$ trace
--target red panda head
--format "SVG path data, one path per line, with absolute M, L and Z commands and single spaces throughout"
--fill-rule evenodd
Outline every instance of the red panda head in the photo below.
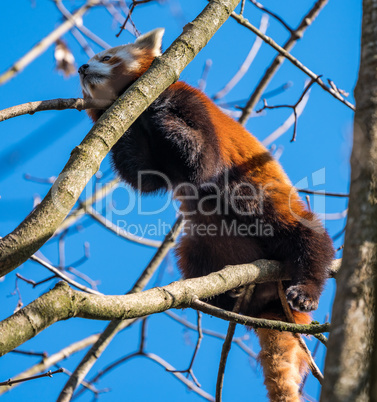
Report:
M 116 100 L 124 91 L 129 86 L 147 70 L 150 66 L 155 57 L 161 55 L 161 46 L 164 29 L 158 28 L 143 35 L 136 39 L 135 43 L 119 46 L 105 50 L 92 57 L 88 62 L 79 68 L 80 80 L 84 98 L 105 99 Z

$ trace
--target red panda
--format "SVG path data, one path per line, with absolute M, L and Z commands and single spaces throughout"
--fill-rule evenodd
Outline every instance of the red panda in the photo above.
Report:
M 185 219 L 185 229 L 177 247 L 178 264 L 184 278 L 200 277 L 229 265 L 249 263 L 259 259 L 269 259 L 281 261 L 283 268 L 291 280 L 284 282 L 286 296 L 297 323 L 311 322 L 309 312 L 317 308 L 319 297 L 328 274 L 328 268 L 334 256 L 332 242 L 318 218 L 306 209 L 282 168 L 263 145 L 239 124 L 225 114 L 202 92 L 182 82 L 176 82 L 163 92 L 139 117 L 112 149 L 111 154 L 113 167 L 123 180 L 144 194 L 169 189 L 168 180 L 181 204 L 180 210 Z M 130 85 L 148 69 L 154 58 L 160 55 L 163 29 L 157 29 L 137 38 L 135 43 L 116 47 L 99 53 L 79 68 L 81 85 L 85 98 L 116 100 Z M 257 331 L 261 345 L 260 361 L 263 367 L 268 394 L 272 401 L 300 401 L 299 388 L 302 375 L 307 368 L 307 356 L 292 333 L 263 329 Z M 250 302 L 242 307 L 242 313 L 252 316 L 282 320 L 286 320 L 279 298 L 276 282 L 257 284 Z M 222 308 L 233 309 L 235 301 L 234 293 L 228 292 L 209 301 Z M 89 110 L 88 114 L 96 122 L 104 110 Z M 147 172 L 140 181 L 139 172 Z

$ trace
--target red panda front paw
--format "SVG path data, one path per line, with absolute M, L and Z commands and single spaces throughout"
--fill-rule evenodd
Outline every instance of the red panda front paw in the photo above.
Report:
M 287 300 L 290 306 L 295 310 L 303 312 L 307 312 L 318 309 L 318 301 L 319 299 L 317 295 L 313 295 L 309 290 L 307 286 L 303 285 L 294 285 L 296 286 L 291 286 L 286 290 L 286 294 Z

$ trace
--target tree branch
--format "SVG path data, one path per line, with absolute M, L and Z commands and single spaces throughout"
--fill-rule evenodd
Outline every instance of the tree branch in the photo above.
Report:
M 178 79 L 181 72 L 203 47 L 226 20 L 237 5 L 240 0 L 218 0 L 210 2 L 196 19 L 185 27 L 184 31 L 173 43 L 165 53 L 154 61 L 150 69 L 119 98 L 100 118 L 79 146 L 72 151 L 71 156 L 65 167 L 44 199 L 14 231 L 0 240 L 0 276 L 5 275 L 21 264 L 43 245 L 50 238 L 74 205 L 82 191 L 91 177 L 99 168 L 101 162 L 112 147 L 144 110 L 167 88 Z
M 46 49 L 58 39 L 67 32 L 75 25 L 75 21 L 82 18 L 83 15 L 92 7 L 98 4 L 98 0 L 88 0 L 77 12 L 73 14 L 71 19 L 67 20 L 43 39 L 39 42 L 28 52 L 22 57 L 11 67 L 0 76 L 0 85 L 5 83 L 14 77 L 17 73 L 21 71 L 29 64 L 35 59 L 43 53 Z
M 74 290 L 64 282 L 60 282 L 51 290 L 0 323 L 0 356 L 8 352 L 36 335 L 55 322 L 73 317 L 102 320 L 121 320 L 139 317 L 165 311 L 171 308 L 186 308 L 191 306 L 229 321 L 233 321 L 256 328 L 269 328 L 311 334 L 328 331 L 330 325 L 302 325 L 292 324 L 243 316 L 213 307 L 197 300 L 209 298 L 213 296 L 247 284 L 290 279 L 283 276 L 278 262 L 263 260 L 259 260 L 251 264 L 228 266 L 221 270 L 199 278 L 187 279 L 180 282 L 174 282 L 166 286 L 154 288 L 140 293 L 121 296 L 115 296 L 93 295 Z M 335 260 L 333 266 L 338 266 L 340 260 Z
M 266 71 L 247 103 L 239 120 L 240 124 L 245 124 L 247 120 L 263 93 L 270 81 L 285 59 L 284 55 L 280 51 L 278 55 L 273 61 Z M 299 39 L 301 39 L 306 29 L 310 26 L 324 6 L 327 4 L 328 0 L 318 0 L 307 14 L 303 18 L 297 29 L 291 33 L 291 35 L 282 48 L 287 55 L 291 49 L 292 49 Z M 311 79 L 316 81 L 320 78 L 316 76 Z
M 34 375 L 39 373 L 50 368 L 50 367 L 67 358 L 71 355 L 91 345 L 97 341 L 100 335 L 101 334 L 94 334 L 72 344 L 62 349 L 58 352 L 44 358 L 41 361 L 13 378 L 15 380 L 20 379 Z M 10 386 L 0 388 L 0 395 L 14 388 L 18 384 L 13 384 Z M 126 324 L 126 321 L 122 322 Z
M 53 372 L 50 370 L 47 372 L 43 374 L 33 376 L 29 377 L 16 379 L 14 380 L 10 379 L 6 381 L 2 382 L 0 382 L 0 387 L 3 386 L 12 386 L 13 384 L 17 384 L 23 382 L 29 381 L 45 377 L 53 377 L 54 374 L 61 373 L 63 372 L 63 369 L 59 369 Z
M 27 114 L 33 114 L 40 111 L 55 110 L 76 109 L 80 111 L 86 109 L 103 109 L 108 107 L 114 102 L 107 100 L 84 99 L 80 98 L 66 98 L 68 99 L 59 98 L 57 99 L 29 102 L 0 110 L 0 122 L 4 121 L 8 119 Z
M 162 244 L 160 241 L 146 238 L 135 235 L 121 228 L 103 216 L 92 207 L 88 204 L 85 208 L 86 213 L 96 221 L 102 225 L 107 229 L 126 240 L 136 243 L 151 247 L 158 247 Z
M 355 110 L 355 106 L 343 98 L 339 92 L 328 86 L 320 79 L 320 75 L 318 75 L 313 72 L 297 59 L 290 54 L 285 48 L 279 45 L 271 38 L 261 32 L 254 26 L 245 18 L 233 12 L 231 17 L 233 18 L 242 25 L 249 29 L 277 51 L 280 53 L 275 60 L 283 57 L 290 61 L 292 64 L 298 68 L 312 79 L 316 81 L 318 85 L 327 92 L 353 110 Z M 266 80 L 270 81 L 271 76 L 269 70 L 274 68 L 272 63 L 269 68 L 266 72 L 259 85 L 262 85 L 262 81 Z M 251 104 L 251 97 L 249 100 L 250 104 L 248 109 L 244 108 L 245 117 L 243 117 L 243 120 L 247 121 L 246 113 L 250 113 L 255 106 Z M 253 104 L 256 104 L 255 100 L 253 100 Z M 259 101 L 260 96 L 259 94 L 258 99 Z M 254 94 L 253 97 L 257 98 Z M 281 63 L 280 61 L 278 67 Z M 241 124 L 243 122 L 240 120 Z
M 228 321 L 252 327 L 256 329 L 263 328 L 272 329 L 282 331 L 286 331 L 294 333 L 300 333 L 313 335 L 318 333 L 329 332 L 330 328 L 330 323 L 320 324 L 294 324 L 281 321 L 277 321 L 273 320 L 256 318 L 242 315 L 218 308 L 197 299 L 192 301 L 190 307 L 208 314 L 222 319 Z
M 117 320 L 113 320 L 105 329 L 97 341 L 80 362 L 65 385 L 59 396 L 58 401 L 69 401 L 72 397 L 73 393 L 84 379 L 87 374 L 118 332 L 133 322 L 132 320 L 121 321 Z M 130 294 L 137 293 L 143 290 L 158 267 L 169 251 L 174 245 L 183 225 L 183 217 L 181 214 L 177 220 L 157 251 L 129 293 Z

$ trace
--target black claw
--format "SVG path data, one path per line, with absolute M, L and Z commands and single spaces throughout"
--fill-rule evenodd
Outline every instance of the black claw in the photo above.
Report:
M 296 285 L 291 287 L 287 289 L 286 294 L 287 300 L 289 304 L 293 309 L 304 312 L 308 312 L 314 310 L 318 307 L 318 300 L 307 292 L 304 286 Z

